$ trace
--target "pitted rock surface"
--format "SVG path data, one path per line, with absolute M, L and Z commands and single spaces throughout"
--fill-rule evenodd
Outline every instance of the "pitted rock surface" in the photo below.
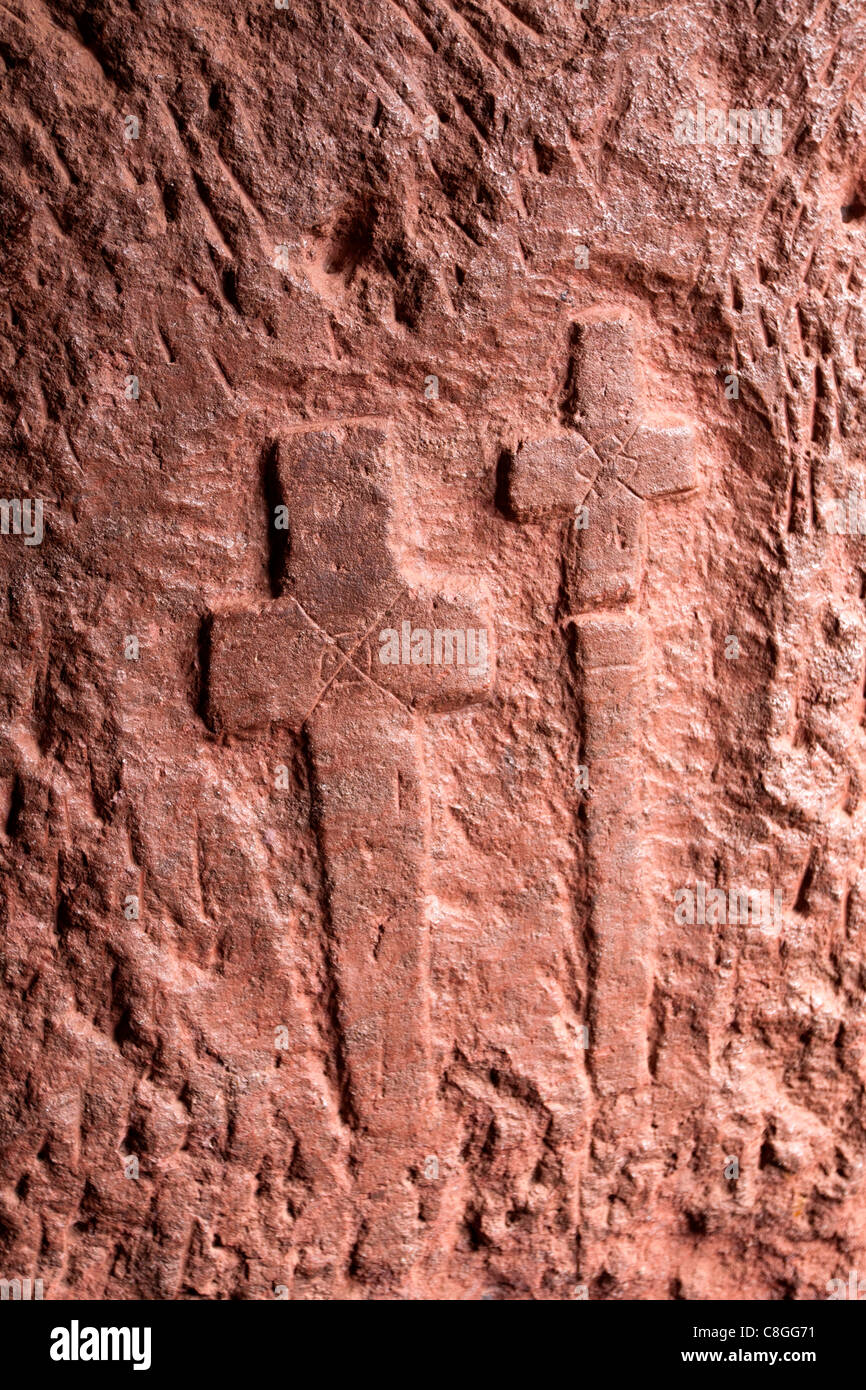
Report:
M 42 1279 L 47 1299 L 815 1299 L 866 1261 L 863 1187 L 866 941 L 866 576 L 863 76 L 866 15 L 856 2 L 668 7 L 622 0 L 332 0 L 239 0 L 11 0 L 0 7 L 0 407 L 0 1012 L 0 1279 Z

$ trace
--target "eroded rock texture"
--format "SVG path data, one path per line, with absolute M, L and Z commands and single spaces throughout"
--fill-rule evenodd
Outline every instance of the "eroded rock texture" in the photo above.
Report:
M 864 1267 L 866 497 L 862 499 L 866 18 L 859 0 L 663 6 L 602 0 L 254 0 L 12 0 L 1 6 L 2 564 L 0 1277 L 42 1278 L 47 1298 L 824 1298 L 831 1279 Z

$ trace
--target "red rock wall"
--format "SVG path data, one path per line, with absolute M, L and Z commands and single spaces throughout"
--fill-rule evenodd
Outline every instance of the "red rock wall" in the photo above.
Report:
M 13 0 L 0 8 L 2 312 L 0 828 L 3 1044 L 0 1064 L 0 1277 L 42 1278 L 48 1298 L 818 1298 L 865 1260 L 862 1182 L 866 962 L 863 449 L 866 14 L 858 3 L 693 6 L 528 0 L 254 0 Z

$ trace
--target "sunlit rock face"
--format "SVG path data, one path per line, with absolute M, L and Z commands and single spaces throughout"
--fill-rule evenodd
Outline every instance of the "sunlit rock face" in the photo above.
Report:
M 74 5 L 11 0 L 2 15 L 0 454 L 0 1290 L 50 1299 L 667 1299 L 848 1297 L 866 1275 L 862 1186 L 866 892 L 866 563 L 863 83 L 866 18 L 853 7 L 679 9 L 591 0 L 214 5 L 211 0 Z

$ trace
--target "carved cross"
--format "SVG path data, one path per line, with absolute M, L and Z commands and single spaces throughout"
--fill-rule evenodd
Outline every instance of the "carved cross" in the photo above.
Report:
M 363 1215 L 354 1262 L 370 1279 L 408 1269 L 420 1236 L 417 1183 L 435 1141 L 437 1104 L 430 1021 L 429 926 L 426 914 L 429 812 L 418 711 L 454 708 L 487 698 L 493 679 L 492 629 L 483 602 L 458 588 L 431 587 L 409 565 L 395 503 L 387 430 L 381 423 L 347 422 L 288 435 L 279 442 L 276 463 L 279 490 L 289 516 L 289 548 L 278 599 L 212 618 L 209 672 L 209 718 L 215 731 L 252 736 L 274 724 L 305 732 L 327 904 L 328 956 L 337 1016 L 344 1117 L 353 1128 L 355 1173 Z M 481 631 L 486 661 L 477 659 Z
M 652 980 L 648 917 L 642 906 L 640 824 L 640 717 L 644 694 L 644 627 L 634 605 L 641 579 L 641 536 L 647 500 L 684 493 L 696 487 L 694 434 L 687 423 L 652 420 L 645 415 L 637 382 L 635 329 L 627 311 L 613 310 L 578 325 L 569 397 L 574 428 L 520 443 L 511 458 L 508 482 L 511 513 L 520 521 L 540 521 L 553 516 L 574 516 L 565 583 L 567 621 L 574 625 L 583 699 L 583 750 L 589 772 L 587 844 L 593 878 L 589 1063 L 600 1094 L 637 1090 L 647 1081 L 647 1021 Z

